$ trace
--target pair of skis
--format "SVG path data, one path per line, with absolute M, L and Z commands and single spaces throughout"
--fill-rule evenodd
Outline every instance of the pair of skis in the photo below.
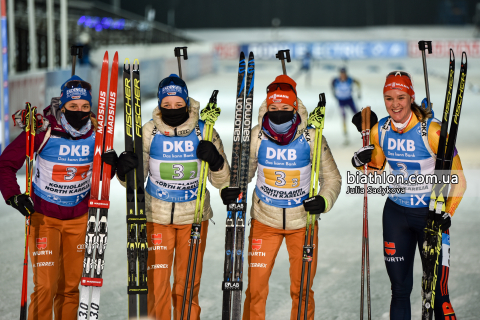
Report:
M 126 184 L 127 214 L 127 249 L 128 271 L 128 313 L 129 319 L 137 319 L 138 315 L 138 304 L 140 317 L 147 316 L 148 311 L 147 304 L 147 295 L 148 291 L 147 280 L 147 266 L 148 250 L 146 224 L 143 152 L 142 129 L 140 77 L 139 61 L 134 59 L 133 71 L 129 59 L 125 59 L 123 74 L 124 96 L 125 151 L 134 152 L 137 154 L 139 162 L 138 167 L 126 174 L 125 180 Z M 136 300 L 138 295 L 139 301 Z
M 423 263 L 422 292 L 422 320 L 432 320 L 435 301 L 435 291 L 437 283 L 437 275 L 442 242 L 442 230 L 440 224 L 441 217 L 445 214 L 449 185 L 445 183 L 433 184 L 430 200 L 425 231 L 425 236 L 422 253 Z M 455 69 L 455 59 L 453 51 L 450 48 L 450 56 L 448 78 L 444 108 L 442 118 L 440 134 L 436 160 L 435 165 L 435 173 L 439 181 L 443 181 L 442 175 L 449 175 L 451 171 L 463 99 L 465 87 L 467 70 L 467 55 L 463 51 L 460 73 L 451 124 L 447 140 L 447 132 L 449 124 L 451 102 Z
M 103 164 L 102 187 L 101 196 L 99 200 L 100 177 L 102 169 L 102 163 L 101 156 L 104 150 L 113 149 L 114 130 L 117 96 L 118 74 L 118 52 L 115 53 L 112 66 L 109 91 L 107 94 L 109 61 L 106 51 L 102 63 L 97 117 L 98 125 L 95 134 L 95 147 L 93 165 L 88 217 L 85 245 L 85 252 L 81 282 L 79 307 L 77 313 L 77 320 L 98 319 L 100 307 L 100 290 L 103 284 L 102 276 L 105 260 L 105 250 L 107 245 L 108 225 L 108 209 L 110 205 L 109 199 L 111 172 L 111 166 L 105 163 Z M 99 218 L 97 221 L 97 212 L 100 208 Z M 92 292 L 90 298 L 90 288 Z
M 250 141 L 252 118 L 252 106 L 253 102 L 255 65 L 253 52 L 250 52 L 248 62 L 248 68 L 246 68 L 245 54 L 241 51 L 239 62 L 235 115 L 231 171 L 230 187 L 239 187 L 241 192 L 236 203 L 228 205 L 226 224 L 224 274 L 222 285 L 223 294 L 222 317 L 223 320 L 236 319 L 240 319 L 242 315 L 241 313 L 243 278 L 244 245 L 245 237 L 245 219 L 247 207 L 247 192 L 249 168 Z
M 26 195 L 31 196 L 32 192 L 32 188 L 34 151 L 36 128 L 36 118 L 37 108 L 36 106 L 32 107 L 28 101 L 26 105 L 25 121 L 26 145 Z M 21 301 L 20 320 L 27 320 L 27 303 L 28 295 L 27 291 L 28 283 L 28 240 L 30 232 L 30 218 L 29 216 L 25 218 L 25 241 L 24 262 L 23 271 L 22 290 Z

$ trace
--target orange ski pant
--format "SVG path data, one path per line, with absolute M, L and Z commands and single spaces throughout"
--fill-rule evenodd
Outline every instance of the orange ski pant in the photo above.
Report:
M 31 300 L 28 311 L 28 320 L 53 320 L 52 306 L 56 320 L 65 320 L 76 319 L 79 302 L 79 285 L 83 269 L 83 265 L 85 237 L 88 214 L 69 220 L 64 220 L 48 217 L 40 213 L 35 212 L 31 216 L 30 234 L 28 239 L 29 243 L 29 252 L 33 270 L 34 292 L 30 295 Z
M 183 225 L 163 225 L 151 222 L 147 222 L 148 248 L 148 266 L 147 270 L 148 292 L 148 314 L 152 319 L 161 320 L 167 320 L 171 319 L 171 307 L 173 303 L 174 320 L 180 320 L 190 246 L 190 242 L 191 224 Z M 208 225 L 208 221 L 203 221 L 201 225 L 201 236 L 196 268 L 190 320 L 195 320 L 200 319 L 200 314 L 201 310 L 198 299 L 203 260 L 206 244 Z M 187 292 L 185 307 L 184 319 L 187 319 L 188 305 L 194 260 L 195 247 L 193 247 L 191 267 Z M 173 288 L 171 288 L 170 279 L 172 267 L 173 262 L 173 273 L 174 279 Z
M 292 299 L 292 305 L 290 319 L 297 319 L 298 305 L 300 287 L 303 256 L 303 248 L 306 228 L 294 230 L 286 230 L 270 227 L 252 218 L 251 230 L 250 228 L 248 255 L 248 286 L 244 306 L 243 320 L 256 320 L 265 319 L 266 313 L 266 302 L 269 290 L 268 282 L 275 262 L 276 257 L 284 238 L 286 242 L 289 258 L 290 267 L 289 271 L 290 277 L 290 295 Z M 308 309 L 308 319 L 313 320 L 315 307 L 314 295 L 314 291 L 311 289 L 316 272 L 317 265 L 318 239 L 318 226 L 315 222 L 313 259 L 311 269 L 311 273 Z M 303 291 L 301 320 L 304 316 L 304 305 L 306 293 L 306 288 L 308 265 L 306 263 Z

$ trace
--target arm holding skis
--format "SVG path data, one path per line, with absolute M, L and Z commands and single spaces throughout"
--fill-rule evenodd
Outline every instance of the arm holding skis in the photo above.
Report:
M 230 169 L 224 150 L 223 144 L 220 137 L 215 129 L 213 129 L 212 142 L 215 146 L 220 154 L 224 159 L 223 166 L 217 171 L 209 170 L 208 175 L 208 179 L 212 185 L 220 191 L 225 187 L 229 186 L 230 180 Z
M 16 174 L 21 169 L 25 162 L 26 154 L 26 132 L 21 132 L 19 136 L 11 143 L 4 150 L 0 157 L 0 182 L 0 190 L 5 200 L 10 198 L 15 195 L 21 194 L 22 192 L 18 184 Z M 46 134 L 44 131 L 35 135 L 35 140 L 34 151 L 36 152 L 44 140 Z
M 451 186 L 448 196 L 446 206 L 446 212 L 453 216 L 466 190 L 466 180 L 459 155 L 455 148 L 452 164 L 451 174 L 454 174 L 458 176 L 458 183 L 449 185 Z M 438 150 L 438 146 L 440 130 L 440 124 L 433 121 L 430 125 L 428 133 L 428 139 L 430 147 L 435 154 L 436 154 Z
M 248 182 L 250 183 L 254 177 L 256 173 L 258 164 L 258 150 L 259 144 L 261 140 L 258 137 L 260 131 L 260 127 L 261 126 L 257 125 L 252 129 L 251 134 L 250 150 L 249 165 L 249 171 Z
M 341 188 L 342 178 L 339 171 L 332 154 L 325 137 L 322 135 L 322 140 L 321 147 L 322 147 L 320 163 L 319 183 L 320 189 L 318 195 L 323 196 L 326 201 L 326 207 L 324 211 L 325 213 L 330 211 L 339 195 Z M 310 143 L 311 147 L 310 158 L 313 159 L 313 146 L 314 142 L 313 139 Z M 309 129 L 310 133 L 310 136 L 315 136 L 315 129 Z

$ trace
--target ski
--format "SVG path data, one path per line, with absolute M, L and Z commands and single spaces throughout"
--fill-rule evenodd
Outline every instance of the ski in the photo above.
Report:
M 125 145 L 125 151 L 135 152 L 138 155 L 139 165 L 134 171 L 127 173 L 126 178 L 127 212 L 127 249 L 128 271 L 128 313 L 129 319 L 137 319 L 138 315 L 137 309 L 138 305 L 137 298 L 139 294 L 140 307 L 139 305 L 140 316 L 147 316 L 147 295 L 148 291 L 147 282 L 147 260 L 148 252 L 146 228 L 145 201 L 143 162 L 142 124 L 141 115 L 140 78 L 139 62 L 135 59 L 132 71 L 128 58 L 124 63 L 123 81 L 124 85 Z
M 437 281 L 437 273 L 442 242 L 442 230 L 439 223 L 440 217 L 445 213 L 448 194 L 449 184 L 445 183 L 433 184 L 430 201 L 425 232 L 425 236 L 422 253 L 423 263 L 422 292 L 422 320 L 431 320 L 433 317 L 435 298 L 435 292 Z M 447 133 L 450 114 L 450 109 L 453 86 L 454 70 L 455 58 L 452 50 L 450 50 L 450 62 L 446 96 L 443 114 L 436 160 L 435 167 L 435 173 L 439 181 L 443 181 L 442 175 L 449 175 L 451 171 L 458 129 L 467 73 L 467 57 L 465 52 L 462 53 L 462 59 L 460 73 L 451 124 L 447 140 Z
M 239 61 L 235 114 L 233 143 L 231 164 L 230 187 L 239 187 L 239 175 L 241 146 L 241 138 L 244 109 L 244 96 L 246 69 L 245 66 L 245 55 L 241 51 Z M 235 207 L 228 207 L 226 223 L 225 246 L 224 275 L 222 285 L 223 294 L 222 317 L 223 320 L 229 320 L 231 313 L 231 296 L 232 290 L 241 290 L 238 283 L 233 282 L 233 275 L 234 251 L 235 229 L 235 221 L 233 216 Z
M 108 52 L 105 52 L 102 67 L 100 83 L 98 109 L 97 119 L 98 123 L 98 127 L 95 134 L 95 149 L 92 174 L 92 182 L 89 205 L 89 213 L 86 236 L 85 245 L 84 269 L 82 274 L 80 292 L 80 301 L 77 316 L 77 320 L 88 319 L 98 319 L 100 306 L 100 290 L 103 284 L 104 255 L 107 243 L 108 227 L 108 209 L 110 204 L 109 198 L 111 171 L 111 166 L 107 164 L 103 164 L 102 184 L 101 199 L 98 199 L 102 166 L 101 156 L 104 150 L 113 149 L 114 130 L 117 94 L 118 76 L 118 52 L 115 53 L 112 65 L 110 80 L 110 88 L 107 96 L 108 76 Z M 99 218 L 97 223 L 97 212 L 100 208 Z M 92 287 L 91 302 L 90 299 L 90 287 Z M 108 110 L 107 107 L 107 98 L 108 100 Z

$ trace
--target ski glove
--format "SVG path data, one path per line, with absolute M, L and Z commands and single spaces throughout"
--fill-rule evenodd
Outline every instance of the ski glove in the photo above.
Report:
M 196 152 L 198 159 L 208 162 L 210 167 L 210 170 L 215 172 L 222 168 L 224 163 L 224 159 L 219 152 L 213 143 L 209 141 L 202 140 L 200 141 Z
M 107 164 L 110 165 L 111 165 L 111 176 L 113 177 L 115 173 L 117 165 L 118 157 L 115 151 L 116 150 L 111 149 L 106 151 L 101 155 L 102 162 Z
M 371 161 L 372 153 L 374 149 L 374 145 L 370 143 L 370 145 L 360 148 L 357 152 L 355 152 L 353 157 L 352 158 L 352 165 L 355 167 L 360 167 L 370 162 Z
M 139 164 L 138 155 L 131 151 L 125 151 L 120 154 L 120 155 L 117 162 L 117 175 L 121 181 L 125 182 L 125 175 L 131 171 L 138 167 Z
M 34 205 L 33 201 L 30 196 L 29 196 L 25 194 L 20 194 L 11 197 L 6 201 L 9 205 L 16 209 L 23 215 L 27 217 L 35 211 L 34 209 Z
M 441 217 L 440 221 L 440 229 L 443 231 L 441 232 L 448 230 L 451 225 L 451 216 L 449 213 L 445 212 Z
M 352 123 L 356 126 L 357 129 L 361 134 L 362 130 L 362 120 L 361 111 L 354 115 L 352 119 Z M 374 111 L 371 111 L 370 122 L 370 130 L 378 121 L 378 120 L 377 116 Z
M 236 187 L 226 187 L 221 190 L 221 197 L 224 204 L 224 205 L 228 205 L 232 203 L 236 203 L 236 201 L 241 192 L 240 193 L 240 188 Z
M 311 197 L 304 200 L 303 203 L 305 210 L 310 212 L 310 214 L 314 214 L 316 215 L 320 214 L 324 212 L 326 208 L 326 202 L 323 196 L 317 195 L 318 196 Z

